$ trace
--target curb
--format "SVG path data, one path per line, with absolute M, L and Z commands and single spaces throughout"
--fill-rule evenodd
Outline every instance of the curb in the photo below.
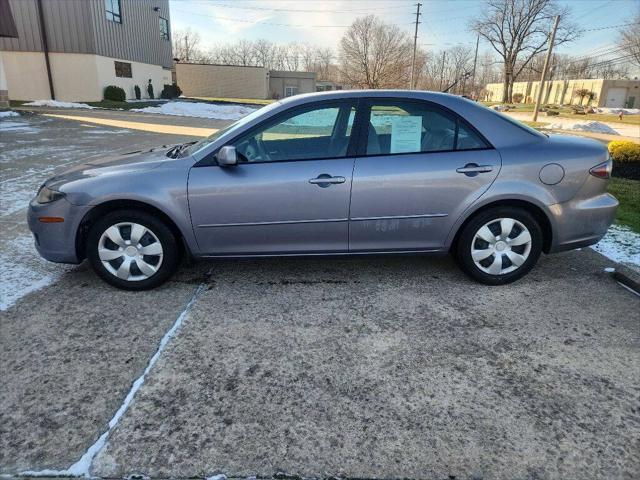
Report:
M 620 283 L 624 286 L 633 291 L 636 295 L 640 296 L 640 273 L 622 265 L 619 265 L 614 272 L 611 273 L 612 278 Z

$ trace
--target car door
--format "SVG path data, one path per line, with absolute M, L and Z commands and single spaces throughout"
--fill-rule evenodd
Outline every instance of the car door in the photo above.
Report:
M 462 212 L 485 192 L 496 177 L 501 165 L 500 156 L 477 131 L 455 114 L 431 102 L 403 99 L 370 99 L 363 115 L 363 133 L 354 169 L 350 218 L 350 251 L 393 251 L 434 250 L 442 248 L 453 224 Z
M 189 175 L 188 192 L 192 223 L 198 244 L 202 252 L 209 255 L 238 255 L 329 252 L 346 252 L 348 248 L 348 215 L 354 158 L 350 150 L 351 133 L 357 104 L 352 101 L 324 101 L 301 107 L 295 107 L 268 119 L 227 143 L 236 147 L 239 160 L 238 165 L 226 167 L 211 165 L 192 168 Z

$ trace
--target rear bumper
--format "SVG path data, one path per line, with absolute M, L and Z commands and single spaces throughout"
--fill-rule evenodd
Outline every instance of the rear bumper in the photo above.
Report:
M 27 216 L 29 227 L 34 236 L 35 246 L 39 254 L 47 260 L 59 263 L 80 263 L 82 259 L 78 258 L 76 250 L 76 236 L 80 223 L 90 208 L 72 205 L 64 198 L 47 204 L 39 204 L 33 199 L 29 206 Z M 39 221 L 39 217 L 62 217 L 65 221 L 58 223 L 43 223 Z
M 576 199 L 565 203 L 548 206 L 552 217 L 553 229 L 553 237 L 550 248 L 548 253 L 554 253 L 587 246 L 597 243 L 603 237 L 614 220 L 619 201 L 607 192 L 587 199 Z

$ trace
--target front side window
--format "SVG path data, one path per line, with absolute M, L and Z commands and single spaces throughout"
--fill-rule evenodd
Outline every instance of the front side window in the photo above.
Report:
M 367 155 L 432 152 L 476 149 L 487 148 L 487 144 L 472 130 L 454 115 L 424 102 L 392 101 L 373 101 L 371 108 L 366 151 Z
M 105 0 L 105 6 L 106 16 L 107 20 L 119 23 L 122 23 L 122 19 L 120 5 L 120 0 Z
M 169 33 L 169 25 L 168 20 L 162 17 L 159 18 L 160 32 L 160 38 L 163 40 L 169 41 L 170 38 Z
M 234 143 L 241 163 L 269 162 L 296 160 L 306 160 L 326 158 L 340 158 L 346 156 L 352 128 L 355 116 L 355 105 L 347 104 L 319 107 L 301 111 L 297 109 L 288 115 L 283 116 L 274 121 L 267 123 L 237 140 Z
M 115 71 L 116 77 L 132 78 L 132 70 L 131 63 L 115 61 L 114 63 L 115 67 Z

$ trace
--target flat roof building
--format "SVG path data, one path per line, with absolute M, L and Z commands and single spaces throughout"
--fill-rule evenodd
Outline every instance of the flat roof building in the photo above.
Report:
M 172 51 L 169 5 L 168 0 L 9 0 L 18 38 L 0 38 L 0 57 L 3 64 L 10 98 L 17 100 L 55 99 L 65 101 L 98 101 L 103 99 L 104 87 L 114 85 L 124 88 L 127 98 L 134 98 L 134 86 L 139 85 L 144 98 L 147 94 L 146 87 L 150 79 L 158 96 L 164 84 L 171 84 Z

